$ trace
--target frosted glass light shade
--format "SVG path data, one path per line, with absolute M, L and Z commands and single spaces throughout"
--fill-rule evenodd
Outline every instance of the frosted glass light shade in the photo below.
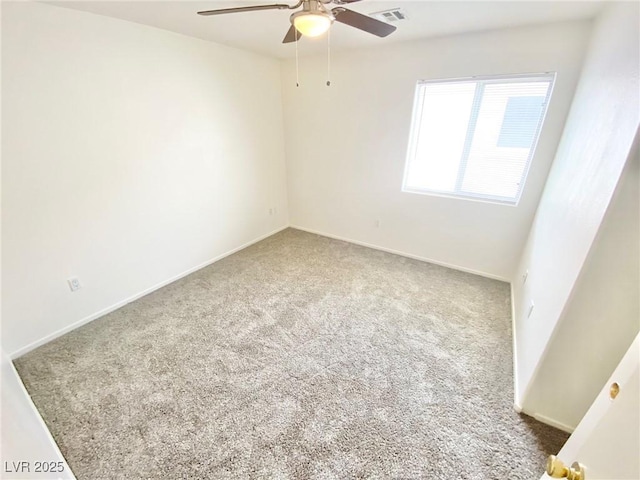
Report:
M 330 27 L 332 22 L 330 17 L 326 15 L 314 13 L 305 13 L 296 16 L 293 20 L 294 26 L 302 36 L 315 37 L 321 35 L 327 31 Z

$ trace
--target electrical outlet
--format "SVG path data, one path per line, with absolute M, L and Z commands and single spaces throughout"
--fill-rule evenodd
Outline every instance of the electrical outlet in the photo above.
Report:
M 74 292 L 80 289 L 81 285 L 79 279 L 76 277 L 72 277 L 67 280 L 69 287 L 72 292 Z

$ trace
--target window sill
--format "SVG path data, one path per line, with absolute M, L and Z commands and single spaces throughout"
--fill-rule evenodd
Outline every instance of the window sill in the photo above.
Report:
M 450 194 L 443 192 L 438 192 L 427 190 L 407 188 L 402 188 L 401 192 L 404 193 L 414 194 L 426 196 L 431 196 L 443 198 L 468 201 L 484 203 L 509 207 L 517 207 L 520 199 L 517 199 L 513 201 L 507 200 L 502 201 L 498 199 L 479 197 L 481 196 L 471 196 L 456 194 Z

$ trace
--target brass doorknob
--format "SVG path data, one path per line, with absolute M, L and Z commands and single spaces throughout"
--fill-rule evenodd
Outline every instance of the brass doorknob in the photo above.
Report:
M 546 473 L 553 478 L 565 478 L 569 480 L 585 480 L 585 470 L 584 466 L 577 462 L 575 462 L 568 468 L 563 462 L 554 455 L 549 455 L 546 466 Z

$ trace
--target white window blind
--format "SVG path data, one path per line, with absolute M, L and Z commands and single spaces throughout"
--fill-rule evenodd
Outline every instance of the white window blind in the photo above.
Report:
M 529 75 L 531 76 L 478 78 L 465 80 L 421 81 L 417 86 L 403 190 L 412 192 L 441 194 L 485 199 L 513 204 L 519 200 L 547 107 L 555 75 L 551 74 Z

